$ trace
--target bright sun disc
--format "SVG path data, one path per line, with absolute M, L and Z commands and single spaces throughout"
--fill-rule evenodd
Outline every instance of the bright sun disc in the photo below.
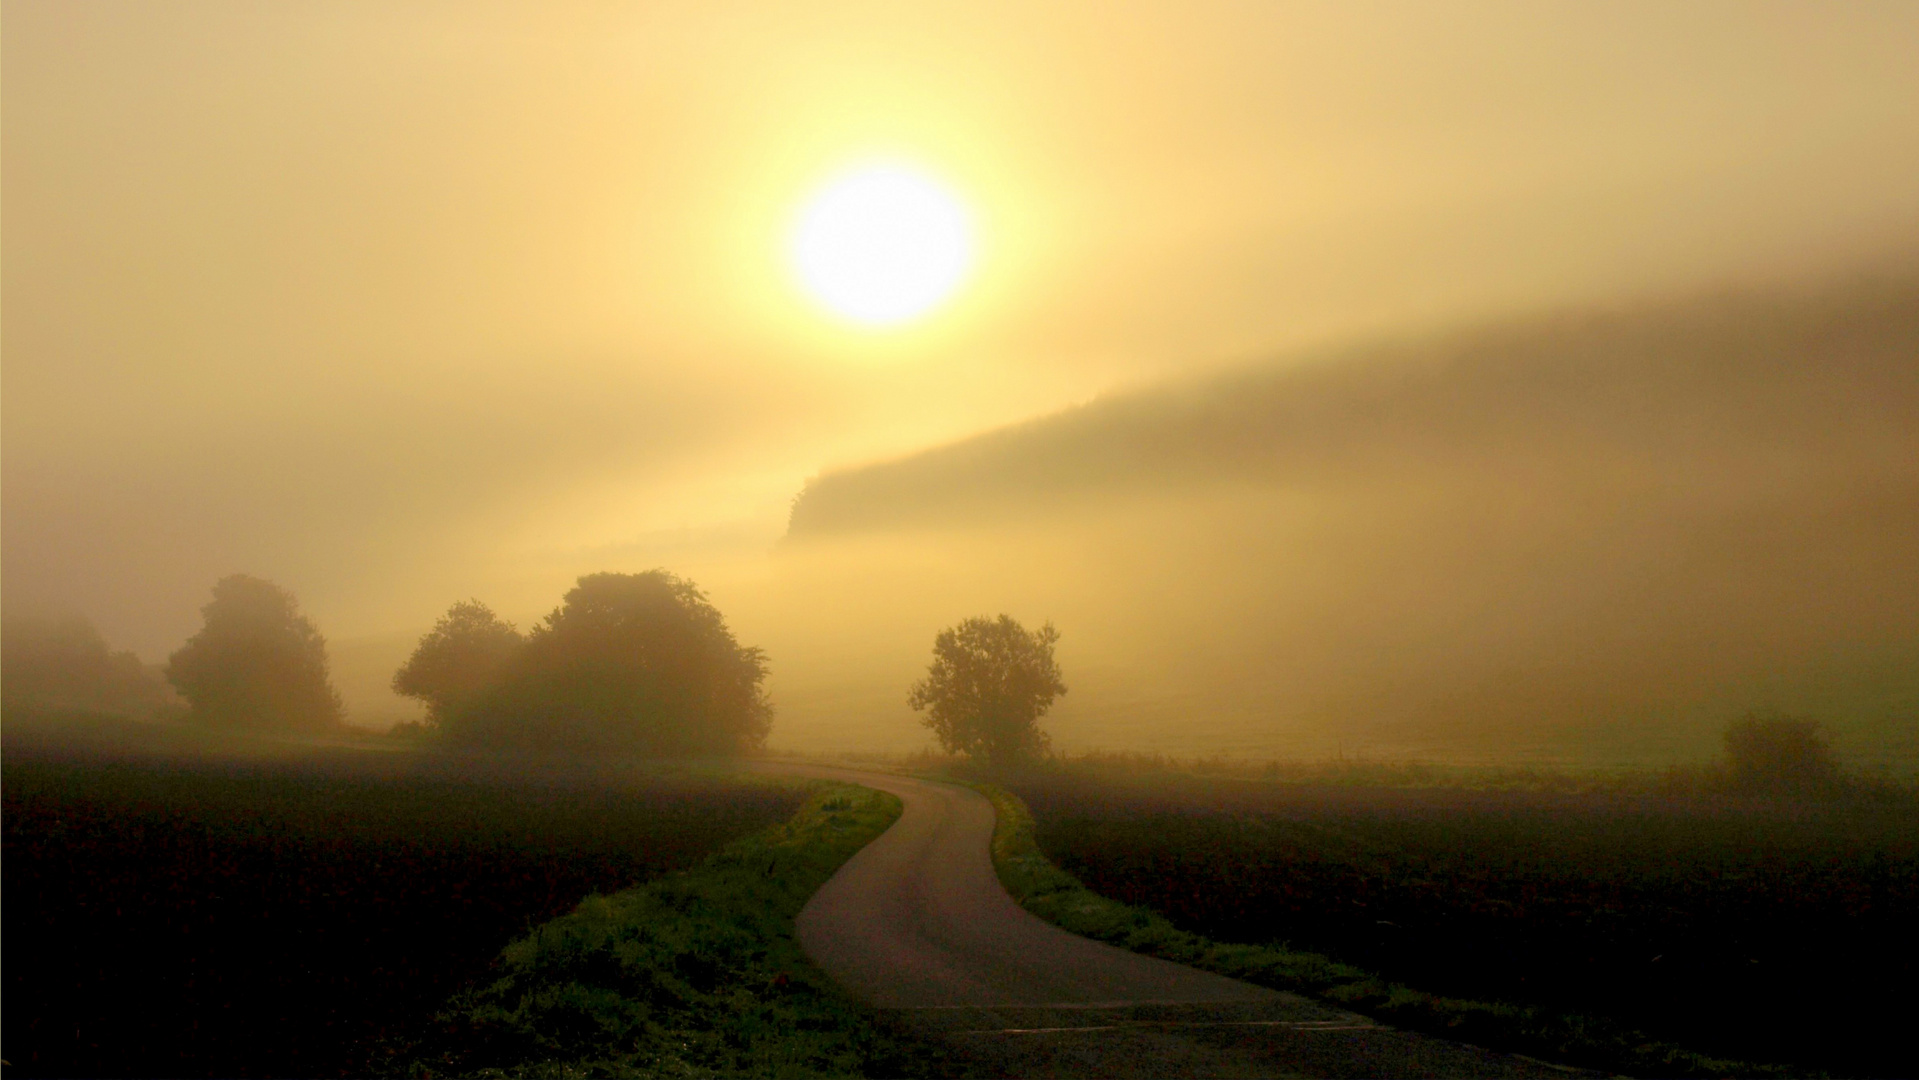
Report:
M 851 320 L 872 326 L 894 325 L 924 313 L 949 296 L 962 281 L 972 261 L 971 221 L 959 200 L 942 185 L 922 173 L 898 165 L 874 165 L 843 174 L 822 188 L 801 213 L 790 242 L 794 268 L 808 291 L 826 307 Z

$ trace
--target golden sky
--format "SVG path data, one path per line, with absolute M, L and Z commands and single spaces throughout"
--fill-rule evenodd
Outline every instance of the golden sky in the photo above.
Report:
M 1329 342 L 1718 283 L 1791 277 L 1911 248 L 1919 232 L 1919 9 L 1914 3 L 747 4 L 9 3 L 3 30 L 4 588 L 8 603 L 84 610 L 116 644 L 159 659 L 191 631 L 211 581 L 244 570 L 291 587 L 335 641 L 422 629 L 453 599 L 478 594 L 525 622 L 583 571 L 668 566 L 691 573 L 766 550 L 805 477 L 1040 414 L 1121 387 Z M 782 244 L 804 196 L 836 169 L 876 155 L 911 161 L 962 194 L 978 226 L 978 269 L 954 302 L 923 321 L 878 334 L 827 319 L 792 286 Z

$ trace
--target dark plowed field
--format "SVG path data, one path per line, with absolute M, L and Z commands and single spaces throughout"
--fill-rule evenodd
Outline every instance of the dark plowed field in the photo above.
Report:
M 1909 793 L 1862 793 L 1820 801 L 1686 799 L 1441 790 L 1387 790 L 1183 780 L 1152 783 L 1061 775 L 1016 785 L 1036 815 L 1039 843 L 1054 860 L 1101 894 L 1156 909 L 1182 928 L 1228 942 L 1289 942 L 1433 993 L 1534 1005 L 1608 1018 L 1703 1053 L 1846 1075 L 1911 1076 L 1919 1065 L 1905 1032 L 1919 996 L 1919 807 Z
M 787 817 L 800 800 L 793 791 L 714 780 L 657 778 L 612 785 L 582 779 L 421 775 L 380 763 L 335 762 L 326 767 L 185 765 L 147 761 L 93 762 L 32 756 L 9 748 L 4 765 L 5 1050 L 12 1076 L 313 1076 L 362 1074 L 379 1066 L 382 1047 L 417 1030 L 455 987 L 484 975 L 501 946 L 531 925 L 568 910 L 590 892 L 609 892 L 695 861 L 728 840 Z

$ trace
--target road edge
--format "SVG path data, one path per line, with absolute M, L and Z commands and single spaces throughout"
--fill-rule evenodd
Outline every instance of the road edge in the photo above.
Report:
M 1604 1018 L 1558 1013 L 1543 1008 L 1447 997 L 1413 989 L 1320 954 L 1261 945 L 1223 943 L 1179 929 L 1157 912 L 1102 896 L 1053 863 L 1038 846 L 1032 812 L 1016 794 L 991 782 L 942 776 L 938 778 L 973 788 L 991 801 L 997 814 L 990 855 L 1003 887 L 1024 909 L 1064 930 L 1116 946 L 1273 989 L 1304 994 L 1401 1029 L 1505 1053 L 1573 1074 L 1595 1069 L 1644 1076 L 1714 1078 L 1731 1076 L 1777 1078 L 1807 1076 L 1803 1070 L 1713 1057 L 1649 1037 Z
M 453 995 L 422 1042 L 395 1049 L 389 1075 L 774 1075 L 804 1077 L 940 1075 L 938 1056 L 883 1013 L 853 998 L 812 962 L 798 945 L 793 922 L 806 901 L 852 857 L 897 822 L 902 805 L 892 794 L 847 781 L 792 777 L 806 792 L 794 814 L 780 823 L 733 841 L 695 865 L 610 895 L 589 896 L 571 912 L 530 929 L 503 949 L 491 980 Z

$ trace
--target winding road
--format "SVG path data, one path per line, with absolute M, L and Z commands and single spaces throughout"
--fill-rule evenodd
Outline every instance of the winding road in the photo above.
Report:
M 1081 1077 L 1447 1076 L 1508 1077 L 1568 1076 L 1579 1071 L 1397 1030 L 1291 993 L 1279 992 L 1098 943 L 1060 930 L 1019 907 L 1000 886 L 990 861 L 990 841 L 996 817 L 989 801 L 968 788 L 891 774 L 820 766 L 767 762 L 761 769 L 847 782 L 895 794 L 905 809 L 891 829 L 855 855 L 809 902 L 798 917 L 798 939 L 811 960 L 854 994 L 944 1042 L 975 1071 L 993 1075 Z

